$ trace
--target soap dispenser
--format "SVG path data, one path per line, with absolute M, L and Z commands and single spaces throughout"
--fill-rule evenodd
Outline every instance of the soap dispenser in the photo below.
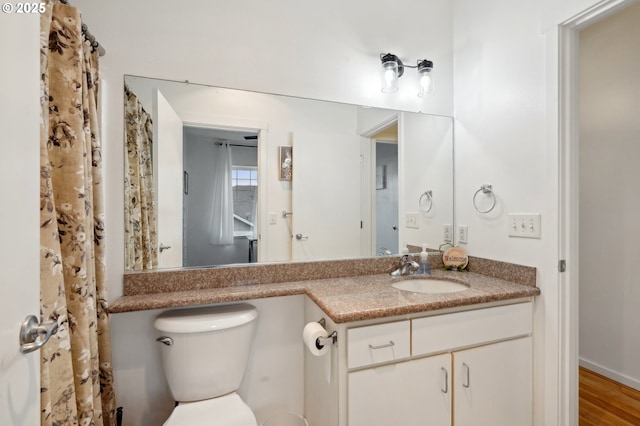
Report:
M 422 275 L 430 275 L 431 273 L 429 262 L 428 258 L 427 245 L 428 244 L 424 243 L 422 245 L 422 250 L 420 254 L 420 259 L 418 273 Z

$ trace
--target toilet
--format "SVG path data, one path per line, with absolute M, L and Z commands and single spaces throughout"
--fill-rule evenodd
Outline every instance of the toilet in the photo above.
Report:
M 252 411 L 236 392 L 242 381 L 246 367 L 256 326 L 258 312 L 254 306 L 246 303 L 209 307 L 169 310 L 156 317 L 154 324 L 158 337 L 164 372 L 172 395 L 177 404 L 164 426 L 257 426 L 257 421 Z

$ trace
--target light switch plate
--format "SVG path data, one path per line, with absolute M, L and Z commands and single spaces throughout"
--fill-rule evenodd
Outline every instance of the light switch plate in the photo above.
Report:
M 467 244 L 468 242 L 468 226 L 466 225 L 459 225 L 458 228 L 458 243 Z
M 451 243 L 452 241 L 452 225 L 450 224 L 445 224 L 443 227 L 443 238 L 444 242 Z
M 419 216 L 417 212 L 415 213 L 406 213 L 405 216 L 405 225 L 408 229 L 409 228 L 419 229 L 419 225 L 418 218 Z
M 269 213 L 268 216 L 269 224 L 274 225 L 277 223 L 277 214 L 275 213 Z
M 510 237 L 533 238 L 541 239 L 541 214 L 509 214 L 508 219 L 508 234 Z

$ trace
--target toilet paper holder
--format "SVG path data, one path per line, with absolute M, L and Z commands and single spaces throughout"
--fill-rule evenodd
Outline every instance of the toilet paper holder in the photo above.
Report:
M 338 332 L 334 331 L 325 338 L 320 338 L 322 337 L 317 338 L 315 344 L 317 349 L 321 349 L 325 346 L 329 344 L 331 344 L 335 345 L 337 342 L 337 333 Z M 325 318 L 322 318 L 318 321 L 317 321 L 320 325 L 326 329 L 326 322 Z

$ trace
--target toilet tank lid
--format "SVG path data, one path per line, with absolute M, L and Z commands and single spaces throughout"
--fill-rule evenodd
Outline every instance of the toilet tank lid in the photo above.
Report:
M 179 309 L 166 311 L 157 316 L 154 322 L 154 326 L 158 331 L 173 333 L 194 333 L 220 330 L 239 326 L 250 322 L 254 320 L 258 317 L 258 313 L 255 307 L 249 304 L 239 304 L 216 306 L 210 307 Z

